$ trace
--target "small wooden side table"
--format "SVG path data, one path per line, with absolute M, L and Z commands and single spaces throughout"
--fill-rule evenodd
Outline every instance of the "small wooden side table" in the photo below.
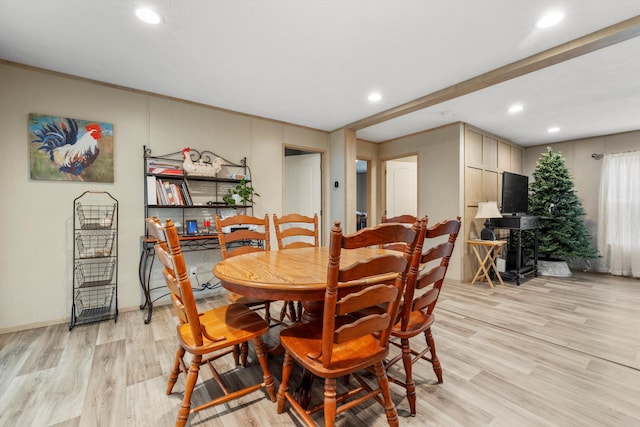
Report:
M 476 281 L 485 279 L 491 288 L 494 288 L 493 283 L 490 277 L 490 271 L 493 269 L 501 285 L 505 285 L 496 266 L 495 262 L 503 247 L 507 242 L 504 240 L 467 240 L 467 242 L 472 248 L 479 263 L 479 267 L 471 283 L 473 285 Z M 480 254 L 484 249 L 484 255 Z

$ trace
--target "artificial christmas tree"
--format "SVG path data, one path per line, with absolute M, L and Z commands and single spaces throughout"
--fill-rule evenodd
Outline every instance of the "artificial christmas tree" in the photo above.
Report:
M 569 262 L 575 258 L 594 258 L 598 256 L 596 250 L 591 246 L 589 233 L 585 226 L 583 218 L 585 214 L 580 201 L 576 195 L 572 179 L 561 152 L 555 152 L 548 146 L 547 151 L 538 160 L 533 175 L 533 180 L 529 185 L 529 214 L 540 217 L 539 242 L 539 252 L 544 260 L 550 260 L 557 257 Z M 527 242 L 527 246 L 532 250 L 533 246 L 532 242 Z

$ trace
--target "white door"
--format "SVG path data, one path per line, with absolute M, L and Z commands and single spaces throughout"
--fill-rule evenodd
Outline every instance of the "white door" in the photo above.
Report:
M 409 214 L 417 217 L 417 156 L 411 156 L 403 158 L 385 161 L 386 171 L 386 217 L 392 217 L 405 214 Z
M 322 202 L 321 191 L 321 153 L 311 153 L 309 154 L 285 156 L 284 210 L 282 214 L 297 213 L 312 217 L 317 213 L 319 218 L 319 236 L 322 237 L 321 226 L 321 206 Z

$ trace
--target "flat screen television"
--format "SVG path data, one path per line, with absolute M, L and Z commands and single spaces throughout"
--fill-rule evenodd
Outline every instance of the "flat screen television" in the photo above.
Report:
M 507 172 L 503 172 L 502 181 L 502 204 L 501 213 L 506 214 L 526 215 L 528 212 L 528 197 L 529 193 L 528 188 L 528 176 Z

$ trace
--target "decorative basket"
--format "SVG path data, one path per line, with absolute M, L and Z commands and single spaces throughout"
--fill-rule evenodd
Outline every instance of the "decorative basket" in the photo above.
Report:
M 77 287 L 84 288 L 107 285 L 111 283 L 116 261 L 113 259 L 106 262 L 77 262 L 75 269 L 77 283 Z
M 77 290 L 75 301 L 76 301 L 78 317 L 94 317 L 108 315 L 112 306 L 113 296 L 115 292 L 115 286 L 108 286 L 104 287 L 101 287 Z
M 112 255 L 113 243 L 115 235 L 115 230 L 90 230 L 92 231 L 78 232 L 76 235 L 76 244 L 78 252 L 80 258 L 93 258 L 108 257 Z
M 116 205 L 83 205 L 77 202 L 76 207 L 77 216 L 81 229 L 107 229 L 112 227 L 114 218 L 115 209 Z

